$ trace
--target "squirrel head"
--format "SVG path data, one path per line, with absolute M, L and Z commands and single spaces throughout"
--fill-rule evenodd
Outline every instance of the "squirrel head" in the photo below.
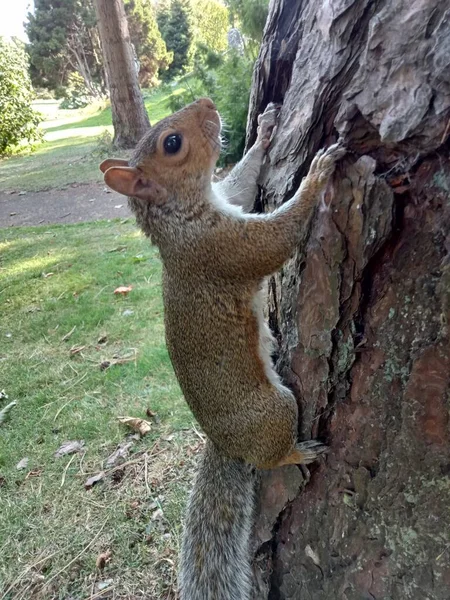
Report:
M 132 208 L 136 208 L 143 203 L 162 206 L 173 201 L 191 197 L 204 191 L 210 183 L 213 169 L 219 155 L 221 147 L 220 137 L 221 123 L 219 115 L 213 102 L 207 98 L 202 98 L 159 122 L 148 131 L 138 144 L 130 161 L 118 159 L 107 159 L 101 163 L 100 168 L 104 175 L 105 183 L 114 190 L 131 198 L 140 199 L 138 204 L 132 202 Z

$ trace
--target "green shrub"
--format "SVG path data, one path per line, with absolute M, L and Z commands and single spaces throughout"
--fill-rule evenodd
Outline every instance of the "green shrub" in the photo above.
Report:
M 110 156 L 114 152 L 113 137 L 111 133 L 105 128 L 102 133 L 96 138 L 96 145 L 92 152 L 92 156 L 96 158 L 106 158 Z
M 31 103 L 34 95 L 28 73 L 28 63 L 24 49 L 20 44 L 13 41 L 9 42 L 0 37 L 0 155 L 10 154 L 16 151 L 22 142 L 26 141 L 29 146 L 41 139 L 43 133 L 37 128 L 42 118 L 40 114 L 33 110 Z
M 216 71 L 216 80 L 208 90 L 208 94 L 215 101 L 224 123 L 224 130 L 225 144 L 222 163 L 225 164 L 238 161 L 242 158 L 245 142 L 246 129 L 252 74 L 253 62 L 244 56 L 232 52 Z
M 60 109 L 76 109 L 83 108 L 90 103 L 91 99 L 85 85 L 84 80 L 80 74 L 73 72 L 68 76 L 68 86 L 65 91 L 65 95 L 60 105 Z
M 53 100 L 55 99 L 55 95 L 53 91 L 43 88 L 35 88 L 34 90 L 35 94 L 35 98 L 41 100 Z

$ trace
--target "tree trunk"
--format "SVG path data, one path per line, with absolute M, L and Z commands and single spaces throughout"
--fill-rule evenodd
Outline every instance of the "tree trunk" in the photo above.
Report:
M 450 593 L 450 444 L 449 421 L 450 367 L 450 169 L 449 152 L 450 106 L 450 1 L 442 0 L 274 0 L 271 6 L 253 82 L 249 119 L 248 144 L 256 137 L 256 117 L 270 101 L 283 102 L 279 126 L 262 182 L 261 204 L 272 208 L 292 196 L 316 151 L 344 135 L 349 152 L 339 167 L 326 196 L 331 209 L 317 212 L 305 252 L 295 257 L 269 284 L 268 317 L 279 341 L 278 367 L 285 381 L 297 394 L 301 413 L 300 437 L 326 439 L 330 446 L 328 457 L 307 470 L 291 466 L 263 475 L 260 509 L 255 534 L 256 599 L 344 600 L 448 600 Z
M 121 148 L 133 148 L 151 125 L 149 121 L 145 108 L 137 77 L 124 7 L 123 0 L 95 0 L 95 6 L 98 22 L 99 32 L 103 50 L 106 74 L 110 93 L 114 131 L 114 145 Z

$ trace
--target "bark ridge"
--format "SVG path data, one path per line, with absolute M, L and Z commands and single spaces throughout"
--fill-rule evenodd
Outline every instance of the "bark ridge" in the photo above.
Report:
M 248 144 L 256 135 L 256 117 L 269 101 L 283 102 L 281 119 L 262 182 L 262 206 L 274 207 L 291 196 L 317 150 L 344 135 L 349 151 L 325 197 L 330 210 L 318 211 L 305 253 L 297 256 L 269 284 L 268 321 L 279 339 L 279 371 L 297 394 L 302 415 L 301 438 L 322 437 L 332 446 L 328 459 L 309 474 L 294 467 L 264 476 L 255 538 L 256 598 L 317 600 L 448 599 L 450 586 L 450 349 L 448 325 L 450 317 L 450 171 L 449 150 L 450 98 L 450 2 L 446 0 L 331 0 L 310 1 L 273 0 L 254 77 L 249 115 Z

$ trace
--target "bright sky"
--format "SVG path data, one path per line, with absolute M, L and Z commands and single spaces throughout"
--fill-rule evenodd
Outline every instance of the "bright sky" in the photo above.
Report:
M 0 36 L 15 36 L 27 42 L 26 36 L 24 32 L 23 23 L 26 19 L 27 13 L 32 10 L 34 4 L 33 0 L 0 0 L 0 12 L 1 16 L 0 21 Z

